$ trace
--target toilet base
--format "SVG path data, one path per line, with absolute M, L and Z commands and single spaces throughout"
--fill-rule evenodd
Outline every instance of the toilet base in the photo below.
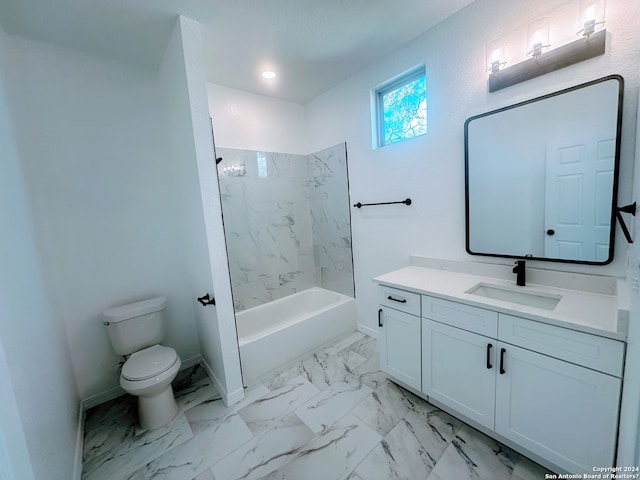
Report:
M 159 393 L 152 396 L 138 396 L 138 410 L 141 427 L 148 430 L 156 429 L 166 425 L 174 418 L 178 410 L 171 384 L 170 384 Z

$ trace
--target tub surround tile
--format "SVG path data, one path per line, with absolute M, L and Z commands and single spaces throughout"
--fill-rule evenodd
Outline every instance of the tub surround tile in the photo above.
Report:
M 324 432 L 374 391 L 356 378 L 348 375 L 345 380 L 334 383 L 326 389 L 294 411 L 310 429 L 319 434 Z
M 296 457 L 281 470 L 286 478 L 312 480 L 337 480 L 345 478 L 369 453 L 383 438 L 352 414 L 348 414 L 319 437 L 315 438 L 302 448 Z
M 115 478 L 126 478 L 142 466 L 154 460 L 164 452 L 181 444 L 192 438 L 193 434 L 184 414 L 179 414 L 170 424 L 165 427 L 147 432 L 136 437 L 133 432 L 122 439 L 118 445 L 104 454 L 86 460 L 83 464 L 83 472 L 82 479 L 87 480 L 111 480 Z
M 292 411 L 320 392 L 320 390 L 300 375 L 284 386 L 277 390 L 270 392 L 239 410 L 239 413 L 253 434 L 258 435 L 273 426 L 279 418 Z
M 313 155 L 302 155 L 219 148 L 217 153 L 225 159 L 218 167 L 222 203 L 235 307 L 238 311 L 265 303 L 316 286 L 321 286 L 353 297 L 353 275 L 346 159 L 346 145 L 342 143 Z
M 275 426 L 245 444 L 227 456 L 211 468 L 215 480 L 227 480 L 240 479 L 247 480 L 258 479 L 279 470 L 295 456 L 314 436 L 313 432 L 294 414 L 289 414 L 281 419 Z

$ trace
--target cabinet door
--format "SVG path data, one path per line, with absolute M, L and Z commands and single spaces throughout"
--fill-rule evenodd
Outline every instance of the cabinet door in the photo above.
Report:
M 379 339 L 380 361 L 382 370 L 398 380 L 418 390 L 421 388 L 421 351 L 420 318 L 410 314 L 394 310 L 383 306 L 379 311 L 381 329 Z
M 610 467 L 614 462 L 619 397 L 621 384 L 620 379 L 573 364 L 507 344 L 499 343 L 498 348 L 504 350 L 503 374 L 498 375 L 496 390 L 496 410 L 495 431 L 572 473 L 592 473 L 593 466 Z
M 496 367 L 496 352 L 497 341 L 483 336 L 427 319 L 422 319 L 423 350 L 422 355 L 422 392 L 488 428 L 494 429 Z

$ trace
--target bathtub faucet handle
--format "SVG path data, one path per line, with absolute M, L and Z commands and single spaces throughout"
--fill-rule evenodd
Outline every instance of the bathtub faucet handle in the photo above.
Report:
M 201 303 L 203 307 L 204 306 L 211 305 L 215 305 L 215 298 L 211 297 L 211 299 L 208 293 L 203 296 L 197 298 L 197 301 Z

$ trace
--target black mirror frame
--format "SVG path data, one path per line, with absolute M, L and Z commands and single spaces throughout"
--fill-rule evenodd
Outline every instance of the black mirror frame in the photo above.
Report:
M 465 158 L 465 249 L 468 254 L 473 255 L 506 258 L 524 258 L 532 260 L 578 264 L 599 265 L 606 265 L 612 262 L 614 257 L 617 204 L 622 126 L 622 121 L 624 86 L 624 80 L 622 76 L 617 74 L 607 76 L 525 101 L 471 117 L 466 120 L 464 126 Z M 471 121 L 556 96 L 610 80 L 615 80 L 619 81 L 617 123 L 616 128 L 615 159 L 612 197 L 609 246 L 609 255 L 606 261 L 601 262 L 541 257 L 537 257 L 526 255 L 522 256 L 505 254 L 475 252 L 470 249 L 469 216 L 469 155 L 468 126 Z

